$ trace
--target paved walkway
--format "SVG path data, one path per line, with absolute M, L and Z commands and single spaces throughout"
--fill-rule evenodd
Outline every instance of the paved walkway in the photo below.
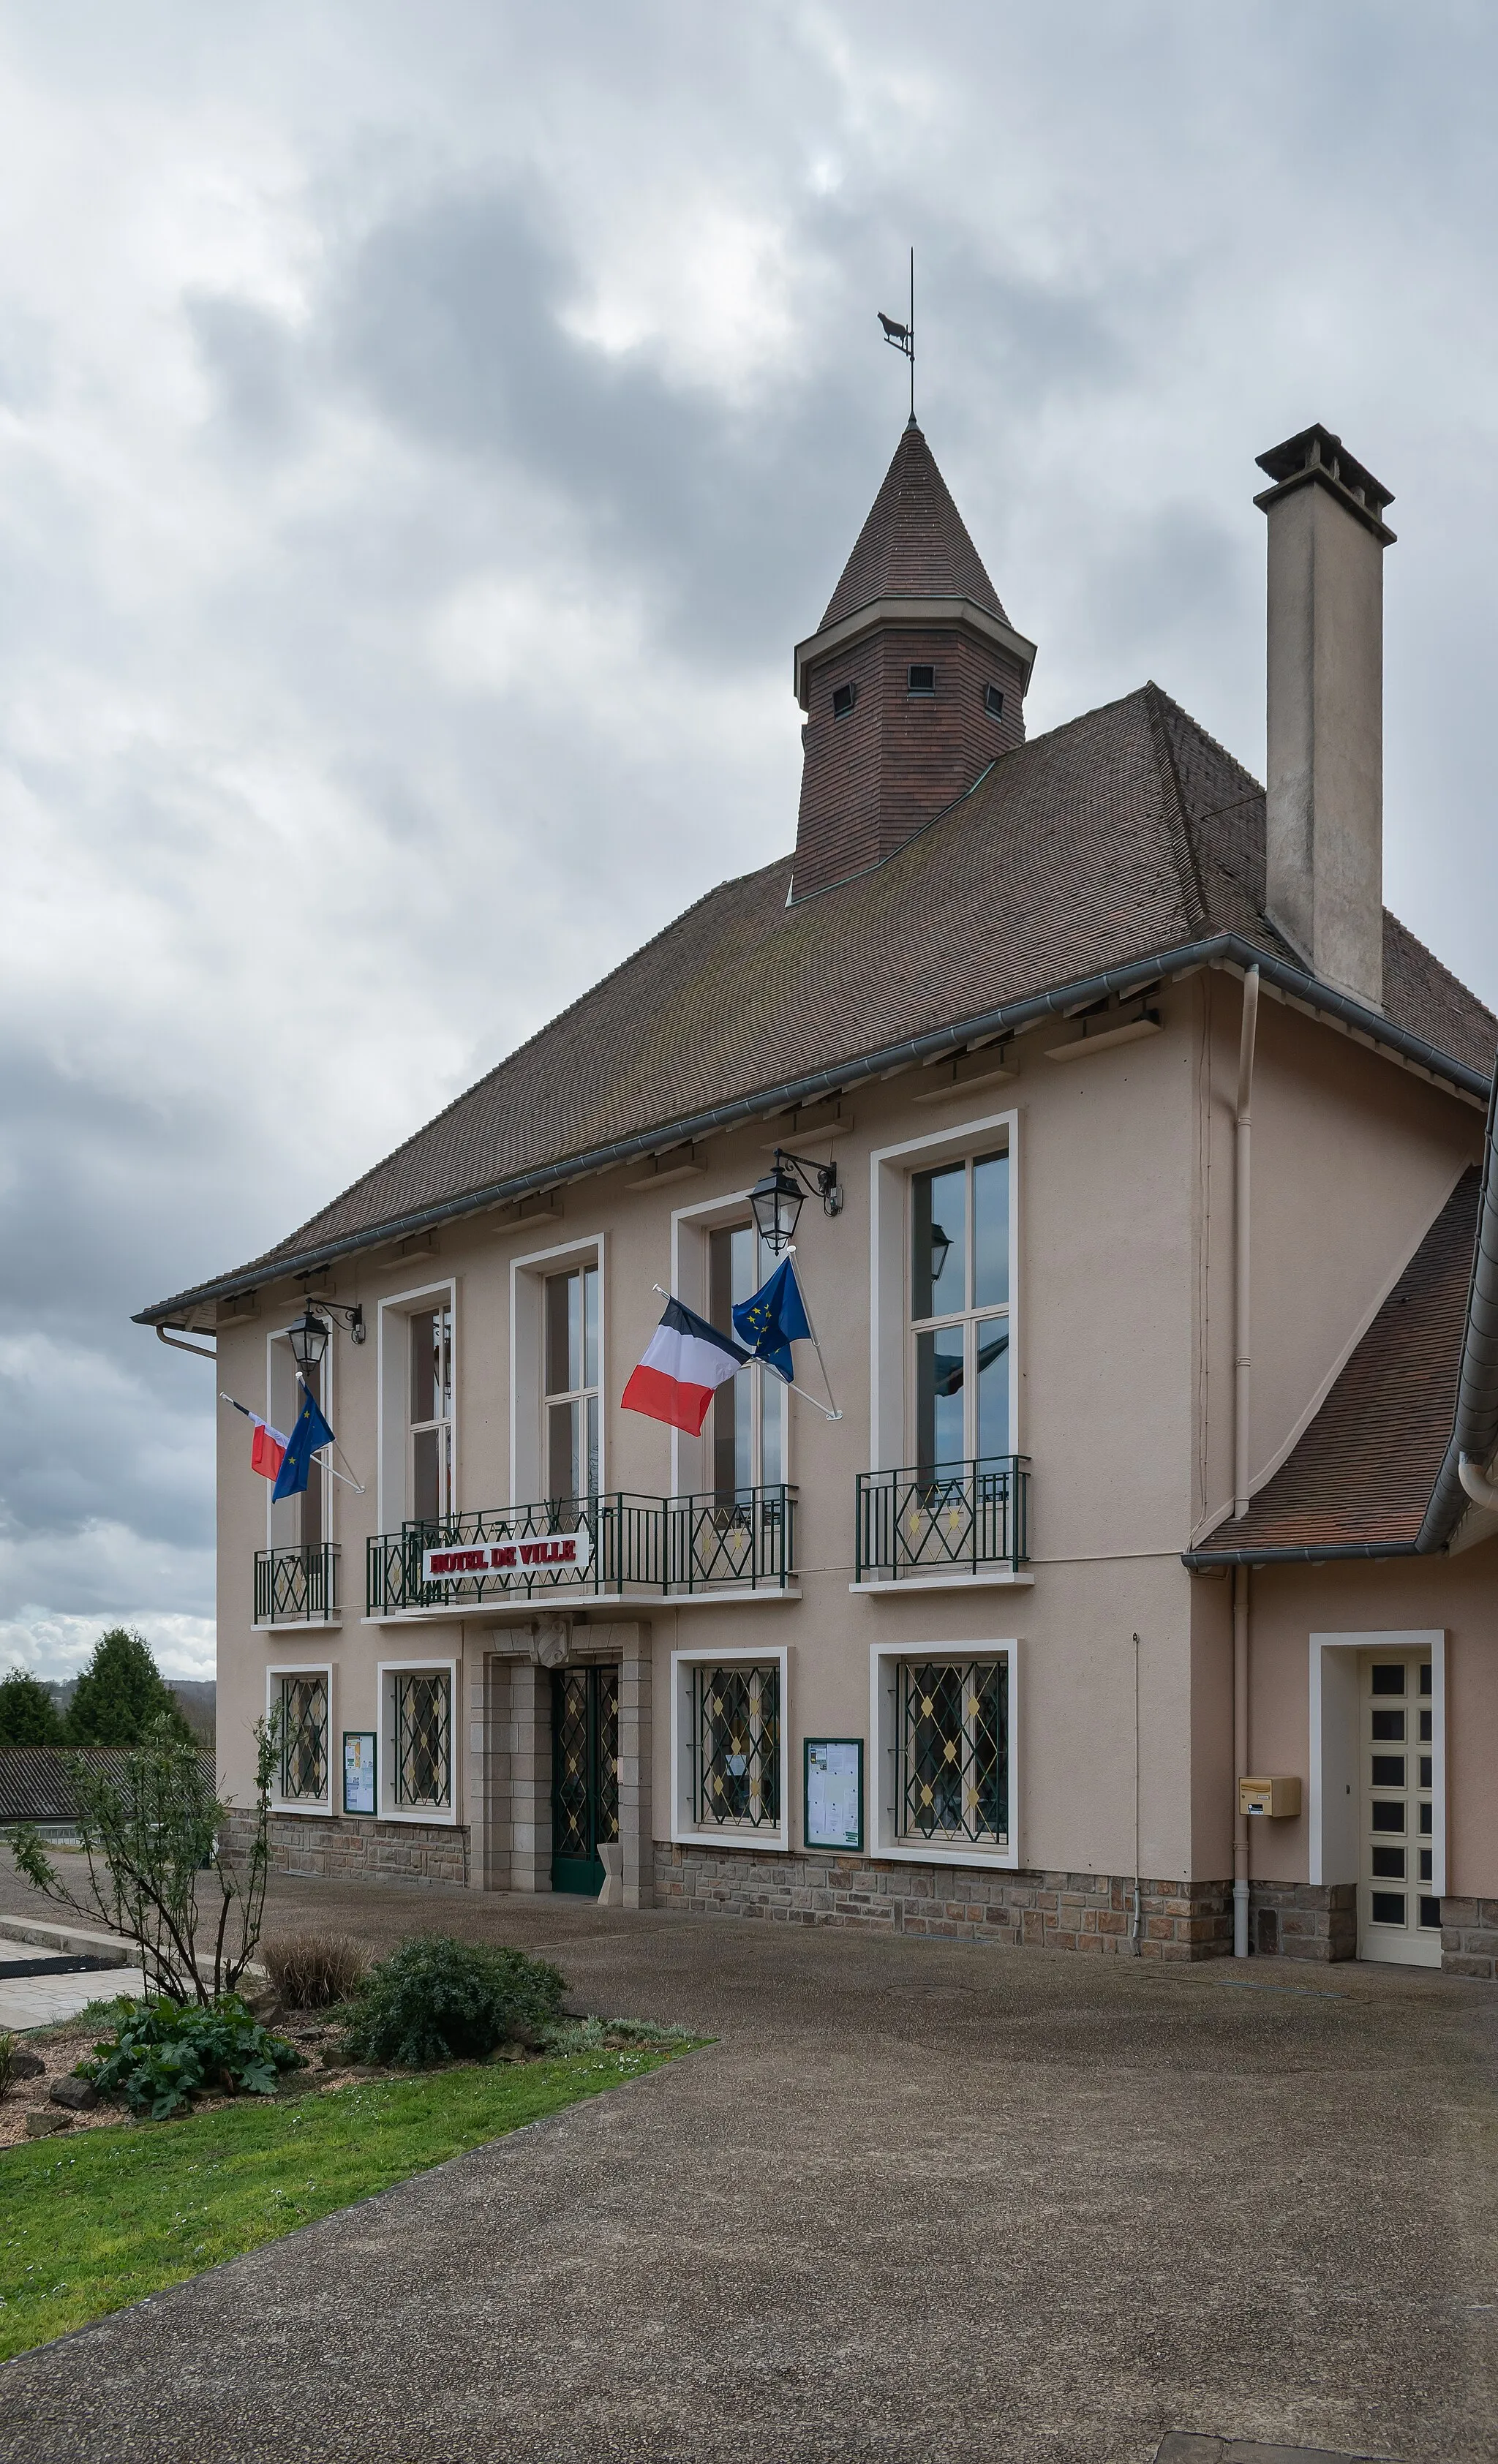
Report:
M 548 1949 L 591 2008 L 677 2020 L 719 2038 L 711 2050 L 474 2154 L 13 2365 L 0 2376 L 0 2456 L 18 2464 L 488 2464 L 488 2459 L 692 2459 L 692 2464 L 891 2458 L 891 2464 L 1148 2464 L 1169 2431 L 1198 2436 L 1179 2455 L 1255 2456 L 1276 2444 L 1443 2464 L 1498 2457 L 1497 1993 L 1420 1971 L 1216 1964 L 1193 1969 L 601 1910 L 589 1904 L 342 1885 L 277 1884 L 275 1924 L 334 1920 L 383 1945 L 425 1925 Z

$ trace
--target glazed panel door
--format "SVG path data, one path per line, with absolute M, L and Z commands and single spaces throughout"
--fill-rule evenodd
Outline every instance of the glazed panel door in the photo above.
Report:
M 1361 1806 L 1361 1869 L 1358 1897 L 1358 1955 L 1363 1960 L 1439 1967 L 1441 1963 L 1441 1904 L 1433 1890 L 1435 1801 L 1432 1672 L 1428 1655 L 1415 1651 L 1365 1654 L 1359 1668 L 1358 1749 Z

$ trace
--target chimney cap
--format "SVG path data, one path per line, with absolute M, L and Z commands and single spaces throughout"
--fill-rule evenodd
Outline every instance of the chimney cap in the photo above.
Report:
M 1346 451 L 1339 436 L 1317 423 L 1256 457 L 1258 466 L 1275 484 L 1253 500 L 1264 511 L 1298 487 L 1315 483 L 1327 487 L 1354 517 L 1363 521 L 1385 545 L 1397 538 L 1380 517 L 1395 496 L 1359 462 Z

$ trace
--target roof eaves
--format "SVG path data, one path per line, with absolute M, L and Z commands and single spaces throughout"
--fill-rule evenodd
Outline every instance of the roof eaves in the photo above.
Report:
M 1470 1457 L 1486 1469 L 1498 1444 L 1498 1150 L 1494 1144 L 1498 1120 L 1498 1075 L 1495 1071 L 1486 1128 L 1482 1187 L 1452 1429 L 1414 1549 L 1422 1555 L 1446 1547 L 1471 1504 L 1461 1481 L 1462 1458 Z
M 1490 1100 L 1491 1079 L 1280 959 L 1237 933 L 1227 933 L 1156 950 L 1120 964 L 710 1108 L 462 1193 L 297 1251 L 264 1258 L 136 1312 L 132 1322 L 151 1326 L 173 1323 L 185 1310 L 308 1272 L 360 1252 L 622 1165 L 652 1152 L 684 1144 L 885 1074 L 898 1067 L 939 1059 L 978 1037 L 988 1039 L 1107 997 L 1126 999 L 1158 978 L 1214 964 L 1259 969 L 1261 977 L 1311 1014 L 1323 1014 L 1475 1101 Z

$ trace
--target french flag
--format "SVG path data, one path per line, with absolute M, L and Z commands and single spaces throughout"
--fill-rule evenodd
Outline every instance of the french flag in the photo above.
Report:
M 288 1440 L 268 1423 L 252 1415 L 253 1424 L 252 1454 L 252 1470 L 273 1482 L 278 1477 Z
M 694 1437 L 700 1434 L 716 1389 L 748 1362 L 750 1355 L 732 1340 L 679 1302 L 672 1298 L 639 1365 L 634 1369 L 622 1396 L 623 1407 L 670 1424 Z

